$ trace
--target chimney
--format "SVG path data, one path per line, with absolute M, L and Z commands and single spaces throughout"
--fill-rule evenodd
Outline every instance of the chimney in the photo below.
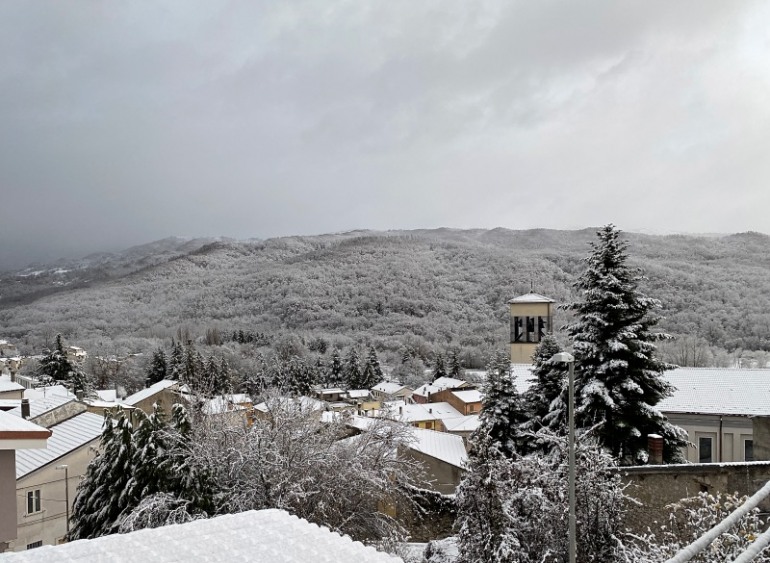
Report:
M 30 417 L 30 406 L 29 399 L 22 399 L 21 402 L 21 410 L 22 418 L 25 419 L 29 419 Z
M 10 380 L 12 383 L 16 381 L 16 371 L 12 368 L 10 371 Z
M 428 408 L 428 413 L 431 414 L 432 414 L 432 408 Z
M 403 414 L 403 407 L 401 406 L 399 406 L 399 413 L 400 415 Z
M 648 434 L 648 449 L 649 455 L 648 464 L 653 465 L 663 465 L 663 437 L 657 434 Z
M 76 397 L 78 401 L 82 401 L 84 397 L 84 394 L 82 390 L 78 390 L 77 392 L 76 390 Z

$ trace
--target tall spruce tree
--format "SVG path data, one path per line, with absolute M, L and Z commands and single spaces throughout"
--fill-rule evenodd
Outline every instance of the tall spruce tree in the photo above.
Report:
M 447 372 L 450 377 L 457 379 L 462 379 L 464 376 L 464 374 L 460 359 L 457 350 L 452 349 L 449 353 L 448 358 L 448 370 Z
M 472 439 L 479 442 L 484 435 L 500 445 L 495 447 L 506 457 L 513 457 L 521 447 L 522 439 L 519 427 L 525 418 L 523 402 L 515 387 L 510 365 L 510 360 L 507 353 L 499 352 L 489 362 L 487 368 L 487 376 L 484 388 L 479 424 Z
M 335 348 L 332 352 L 328 370 L 328 381 L 327 385 L 332 386 L 340 386 L 343 382 L 343 365 L 339 349 Z
M 366 361 L 370 367 L 373 375 L 373 379 L 376 379 L 374 385 L 382 381 L 383 377 L 383 372 L 374 346 L 371 345 L 368 347 L 368 351 Z
M 573 344 L 576 380 L 576 417 L 579 425 L 586 426 L 601 423 L 597 431 L 602 444 L 624 465 L 646 461 L 647 435 L 654 433 L 664 436 L 664 457 L 668 462 L 681 460 L 680 448 L 686 444 L 686 434 L 672 424 L 654 407 L 673 390 L 662 377 L 663 372 L 672 367 L 655 357 L 656 342 L 668 336 L 651 331 L 660 318 L 654 312 L 661 307 L 658 301 L 644 295 L 637 287 L 643 276 L 631 271 L 627 265 L 627 243 L 620 239 L 620 231 L 610 224 L 598 231 L 598 242 L 592 244 L 592 252 L 586 260 L 587 268 L 574 285 L 582 293 L 582 300 L 564 306 L 575 313 L 576 321 L 566 327 Z
M 434 360 L 434 365 L 432 373 L 432 382 L 439 378 L 447 376 L 447 373 L 442 354 L 437 353 Z
M 152 385 L 161 381 L 166 378 L 168 370 L 168 363 L 166 359 L 166 356 L 162 348 L 158 348 L 154 353 L 145 379 L 145 383 L 146 387 L 150 387 Z
M 116 532 L 119 526 L 119 517 L 126 509 L 135 505 L 129 485 L 133 474 L 133 465 L 132 461 L 134 453 L 133 430 L 130 419 L 122 409 L 118 408 L 115 418 L 108 412 L 105 419 L 99 450 L 88 466 L 83 480 L 79 485 L 74 499 L 70 530 L 67 540 L 89 539 Z
M 563 350 L 553 335 L 544 336 L 532 357 L 533 364 L 531 385 L 524 396 L 525 408 L 529 417 L 524 426 L 529 432 L 535 432 L 541 428 L 548 427 L 558 433 L 565 431 L 567 418 L 566 407 L 567 401 L 566 396 L 567 368 L 564 363 L 552 361 L 553 356 Z
M 347 389 L 361 389 L 362 382 L 360 360 L 358 350 L 353 346 L 350 350 L 346 358 L 344 371 L 345 383 Z
M 39 366 L 39 372 L 41 376 L 49 382 L 68 382 L 74 367 L 69 360 L 63 347 L 63 343 L 61 334 L 57 334 L 54 349 L 40 359 Z

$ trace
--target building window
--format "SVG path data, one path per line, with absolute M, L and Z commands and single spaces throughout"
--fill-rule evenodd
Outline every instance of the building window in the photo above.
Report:
M 41 493 L 39 489 L 31 491 L 27 491 L 27 514 L 31 514 L 36 513 L 41 511 Z
M 712 437 L 699 437 L 699 463 L 710 463 L 713 461 L 712 454 Z
M 744 461 L 754 461 L 753 446 L 753 439 L 744 439 Z
M 27 544 L 26 549 L 32 549 L 37 548 L 42 546 L 42 540 L 40 540 L 29 544 Z

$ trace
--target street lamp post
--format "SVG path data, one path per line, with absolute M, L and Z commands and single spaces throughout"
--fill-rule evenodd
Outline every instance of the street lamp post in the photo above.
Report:
M 65 474 L 65 503 L 66 525 L 66 532 L 68 536 L 70 530 L 69 505 L 69 498 L 68 475 L 68 465 L 63 464 L 55 466 L 55 470 L 64 470 Z
M 556 362 L 568 364 L 568 429 L 569 434 L 568 443 L 568 483 L 569 505 L 569 531 L 568 535 L 569 547 L 569 563 L 576 563 L 576 504 L 575 481 L 575 445 L 574 396 L 574 356 L 566 352 L 561 352 L 553 355 L 552 360 Z

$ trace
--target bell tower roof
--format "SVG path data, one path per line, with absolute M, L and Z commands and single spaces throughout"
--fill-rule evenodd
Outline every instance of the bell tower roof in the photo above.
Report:
M 508 301 L 509 304 L 524 303 L 554 303 L 554 300 L 539 294 L 531 292 L 514 298 Z

